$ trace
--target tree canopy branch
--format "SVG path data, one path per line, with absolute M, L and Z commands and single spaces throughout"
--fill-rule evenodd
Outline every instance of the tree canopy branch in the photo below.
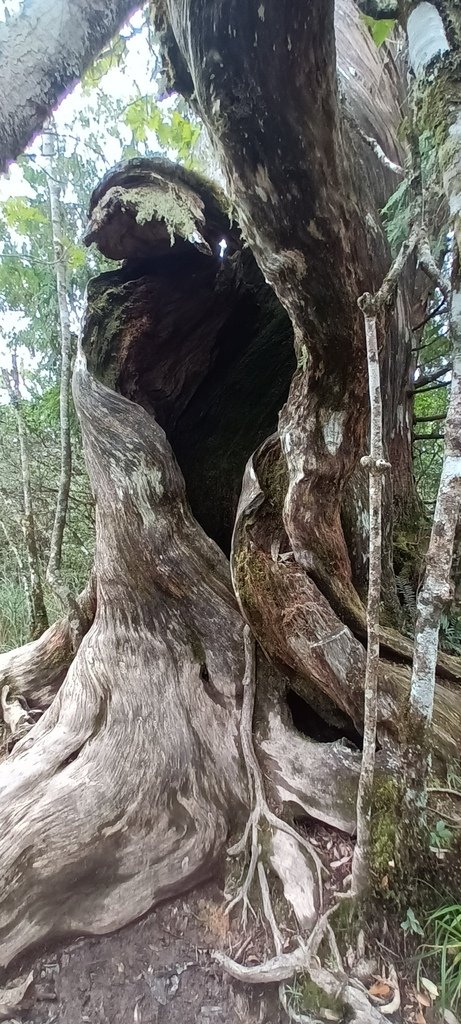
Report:
M 19 15 L 0 25 L 0 104 L 2 111 L 0 130 L 0 173 L 23 151 L 43 125 L 59 101 L 80 78 L 102 48 L 114 35 L 122 24 L 140 5 L 139 0 L 62 0 L 58 5 L 52 0 L 25 0 Z

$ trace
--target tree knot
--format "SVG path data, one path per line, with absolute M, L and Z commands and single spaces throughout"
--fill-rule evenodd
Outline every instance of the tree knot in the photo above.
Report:
M 361 465 L 365 468 L 369 470 L 370 474 L 377 475 L 381 475 L 391 469 L 391 464 L 383 459 L 377 459 L 369 455 L 361 457 Z
M 376 299 L 376 296 L 368 292 L 364 292 L 357 300 L 357 304 L 365 316 L 370 317 L 376 317 L 379 310 L 379 304 Z

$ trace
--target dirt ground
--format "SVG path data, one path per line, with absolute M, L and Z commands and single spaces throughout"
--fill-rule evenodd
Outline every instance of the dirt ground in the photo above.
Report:
M 154 1024 L 283 1024 L 276 990 L 247 989 L 231 982 L 213 962 L 211 953 L 216 947 L 239 957 L 239 949 L 246 943 L 243 956 L 250 963 L 252 955 L 259 958 L 266 941 L 264 929 L 256 924 L 246 936 L 237 920 L 230 922 L 223 912 L 223 895 L 216 883 L 196 891 L 187 897 L 166 903 L 138 922 L 111 936 L 80 939 L 44 953 L 37 960 L 16 966 L 15 976 L 33 969 L 34 979 L 20 1010 L 13 1010 L 8 1020 L 31 1024 Z
M 221 884 L 213 882 L 178 899 L 166 902 L 137 922 L 112 935 L 79 939 L 40 952 L 21 963 L 16 963 L 7 977 L 0 980 L 8 988 L 20 978 L 33 977 L 23 1000 L 9 1009 L 5 989 L 0 994 L 0 1020 L 6 1024 L 182 1024 L 285 1024 L 289 1020 L 280 1007 L 277 986 L 248 987 L 232 982 L 213 961 L 213 950 L 218 949 L 247 964 L 259 962 L 274 954 L 271 939 L 262 920 L 252 918 L 247 931 L 242 930 L 240 911 L 236 908 L 231 917 L 225 914 L 225 902 Z M 299 823 L 302 831 L 308 835 L 328 869 L 324 887 L 325 907 L 348 885 L 353 846 L 350 838 L 317 823 Z M 392 961 L 385 955 L 372 957 L 362 949 L 363 939 L 345 950 L 345 965 L 352 975 L 369 986 L 378 978 L 381 986 Z M 427 1024 L 435 1019 L 427 1009 L 427 1017 L 416 1000 L 414 987 L 407 977 L 406 964 L 397 957 L 397 963 L 402 999 L 390 1018 L 395 1023 Z M 288 944 L 293 940 L 292 929 L 286 926 Z

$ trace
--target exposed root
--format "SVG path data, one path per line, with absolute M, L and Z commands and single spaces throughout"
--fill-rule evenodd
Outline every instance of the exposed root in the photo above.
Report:
M 264 824 L 273 830 L 294 839 L 313 859 L 317 872 L 317 880 L 320 906 L 322 898 L 322 862 L 309 843 L 292 828 L 270 810 L 265 796 L 262 775 L 253 746 L 252 727 L 256 682 L 255 663 L 255 645 L 249 626 L 244 627 L 245 671 L 243 682 L 243 699 L 240 728 L 241 742 L 248 778 L 250 797 L 253 802 L 253 808 L 241 839 L 227 851 L 232 856 L 243 854 L 251 835 L 251 848 L 250 861 L 244 880 L 237 893 L 228 903 L 227 913 L 241 901 L 243 926 L 246 927 L 249 910 L 254 913 L 248 896 L 257 873 L 263 913 L 271 932 L 276 955 L 260 964 L 248 965 L 239 963 L 219 950 L 214 953 L 214 959 L 236 980 L 253 984 L 279 984 L 280 1002 L 290 1019 L 301 1024 L 312 1024 L 314 1018 L 296 1012 L 289 1004 L 286 983 L 300 973 L 306 972 L 314 983 L 328 996 L 342 1001 L 352 1013 L 351 1020 L 359 1024 L 376 1024 L 385 1020 L 381 1013 L 370 1004 L 366 991 L 360 983 L 350 980 L 345 974 L 342 959 L 330 920 L 339 904 L 332 906 L 318 918 L 307 939 L 298 932 L 296 948 L 284 953 L 284 940 L 274 912 L 264 865 L 260 858 L 259 831 Z M 317 955 L 320 944 L 326 936 L 337 968 L 334 973 L 322 966 Z
M 1 688 L 0 695 L 0 706 L 4 724 L 10 736 L 10 742 L 14 742 L 25 736 L 32 727 L 35 721 L 35 715 L 40 714 L 40 711 L 29 709 L 25 700 L 21 701 L 17 698 L 10 696 L 10 688 L 7 684 Z
M 244 629 L 245 671 L 243 682 L 243 699 L 240 726 L 240 734 L 245 765 L 247 772 L 250 798 L 253 807 L 241 839 L 228 850 L 229 856 L 238 856 L 245 851 L 249 837 L 251 836 L 250 861 L 244 880 L 237 893 L 230 901 L 227 908 L 227 914 L 238 904 L 242 902 L 242 923 L 246 929 L 249 911 L 255 914 L 250 902 L 249 895 L 255 876 L 261 849 L 259 843 L 259 832 L 266 824 L 273 833 L 279 831 L 289 836 L 305 850 L 314 865 L 317 877 L 317 885 L 318 901 L 320 909 L 322 905 L 322 878 L 324 867 L 314 847 L 293 828 L 270 810 L 265 795 L 261 769 L 257 760 L 253 743 L 253 719 L 256 685 L 255 654 L 255 643 L 248 625 Z M 260 883 L 265 874 L 261 875 L 258 870 Z
M 5 685 L 10 686 L 10 695 L 26 698 L 33 706 L 43 710 L 50 705 L 63 681 L 84 633 L 88 631 L 94 618 L 96 605 L 96 591 L 94 575 L 92 573 L 85 589 L 75 601 L 78 611 L 78 618 L 80 625 L 80 634 L 76 636 L 72 615 L 64 617 L 51 625 L 38 639 L 11 651 L 0 654 L 0 688 Z
M 194 522 L 186 502 L 184 482 L 163 431 L 144 410 L 91 380 L 82 357 L 77 360 L 75 398 L 82 424 L 91 484 L 97 496 L 96 558 L 98 594 L 96 618 L 80 646 L 54 702 L 0 766 L 0 857 L 2 864 L 2 890 L 0 894 L 1 966 L 5 966 L 31 944 L 69 934 L 100 934 L 117 929 L 146 912 L 155 902 L 207 878 L 226 841 L 230 820 L 245 804 L 244 768 L 241 764 L 236 693 L 242 673 L 241 621 L 231 590 L 226 559 Z
M 276 955 L 260 964 L 252 965 L 243 965 L 217 950 L 213 955 L 214 959 L 236 980 L 249 984 L 279 984 L 279 994 L 281 1003 L 291 1020 L 304 1024 L 315 1024 L 315 1018 L 294 1011 L 289 1005 L 285 984 L 301 973 L 307 973 L 314 984 L 329 997 L 342 1002 L 352 1014 L 347 1018 L 354 1024 L 384 1024 L 386 1019 L 380 1011 L 370 1003 L 366 990 L 360 982 L 348 978 L 344 971 L 330 919 L 338 908 L 334 904 L 319 919 L 307 940 L 298 935 L 298 946 L 289 953 L 281 953 L 281 935 L 273 913 L 266 880 L 261 889 L 265 915 L 270 924 L 276 949 Z M 317 955 L 320 944 L 324 937 L 328 939 L 331 951 L 337 962 L 337 971 L 332 971 L 322 966 Z

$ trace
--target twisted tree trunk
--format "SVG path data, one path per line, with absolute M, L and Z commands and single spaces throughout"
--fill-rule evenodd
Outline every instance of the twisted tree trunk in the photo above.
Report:
M 295 728 L 286 703 L 291 690 L 303 699 L 303 732 L 314 732 L 315 710 L 338 736 L 360 737 L 366 655 L 363 554 L 369 538 L 360 458 L 366 450 L 369 422 L 365 344 L 357 296 L 380 286 L 390 261 L 378 211 L 399 178 L 360 134 L 371 135 L 393 163 L 402 163 L 395 132 L 400 118 L 398 69 L 374 50 L 352 2 L 337 7 L 338 65 L 347 86 L 347 101 L 337 94 L 333 4 L 324 0 L 266 0 L 258 6 L 234 0 L 167 0 L 156 7 L 171 78 L 194 101 L 217 146 L 242 234 L 228 218 L 228 200 L 199 176 L 159 160 L 135 160 L 109 173 L 94 193 L 87 239 L 123 266 L 92 281 L 73 386 L 96 508 L 96 614 L 53 704 L 0 770 L 0 781 L 9 797 L 0 804 L 0 848 L 7 875 L 0 903 L 4 963 L 46 934 L 107 931 L 141 914 L 166 894 L 180 891 L 211 871 L 229 833 L 249 810 L 248 779 L 253 779 L 258 808 L 274 833 L 278 829 L 260 791 L 256 757 L 263 762 L 265 784 L 283 819 L 303 812 L 353 832 L 360 753 L 339 742 L 322 743 Z M 400 743 L 410 675 L 411 644 L 395 630 L 398 611 L 392 563 L 392 487 L 385 484 L 382 595 L 389 625 L 381 631 L 378 771 L 388 771 L 387 749 Z M 400 424 L 401 474 L 411 484 L 410 437 L 401 414 L 411 345 L 408 328 L 410 269 L 393 312 L 382 314 L 382 380 L 392 383 L 383 418 L 386 450 Z M 443 760 L 458 752 L 461 735 L 460 663 L 455 659 L 440 659 L 434 718 L 434 755 Z M 245 619 L 257 641 L 255 747 L 240 741 Z M 315 912 L 320 902 L 309 855 L 302 866 Z M 283 858 L 272 851 L 271 862 L 283 877 Z M 218 254 L 222 237 L 229 243 L 223 261 Z M 353 59 L 358 75 L 347 77 Z

